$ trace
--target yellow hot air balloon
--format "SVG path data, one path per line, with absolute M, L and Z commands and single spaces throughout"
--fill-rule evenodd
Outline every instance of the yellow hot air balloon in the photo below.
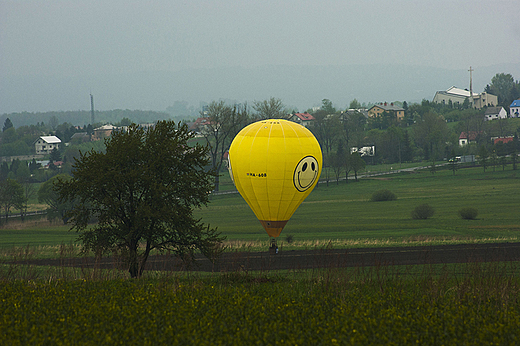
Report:
M 237 189 L 256 215 L 270 237 L 278 237 L 286 224 L 301 203 L 310 193 L 318 181 L 322 166 L 322 154 L 319 144 L 313 134 L 303 126 L 290 121 L 279 119 L 270 119 L 256 122 L 242 129 L 234 139 L 229 150 L 229 163 L 230 174 Z

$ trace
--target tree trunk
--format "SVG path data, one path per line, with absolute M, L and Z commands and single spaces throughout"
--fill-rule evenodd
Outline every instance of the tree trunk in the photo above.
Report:
M 131 278 L 138 278 L 139 276 L 139 263 L 137 253 L 137 244 L 135 245 L 133 244 L 129 246 L 128 262 L 129 266 L 129 271 Z
M 145 268 L 145 265 L 150 253 L 151 247 L 149 242 L 147 242 L 146 249 L 140 262 L 139 267 L 139 277 L 141 277 Z

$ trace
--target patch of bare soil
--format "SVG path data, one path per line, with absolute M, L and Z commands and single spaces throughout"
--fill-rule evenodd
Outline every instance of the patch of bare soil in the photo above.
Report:
M 267 250 L 263 252 L 236 252 L 224 253 L 216 263 L 212 263 L 206 258 L 198 255 L 194 265 L 187 266 L 177 257 L 173 255 L 161 255 L 151 256 L 146 263 L 146 270 L 175 271 L 198 271 L 215 272 L 246 271 L 295 270 L 320 268 L 404 265 L 435 264 L 505 261 L 520 261 L 520 243 L 494 243 L 492 244 L 468 244 L 404 247 L 340 249 L 325 248 L 309 250 L 301 250 L 281 251 L 277 254 L 270 254 Z M 108 258 L 97 259 L 90 257 L 75 257 L 77 258 L 41 259 L 22 261 L 12 263 L 24 264 L 109 269 L 117 269 L 126 270 L 124 263 L 115 258 Z

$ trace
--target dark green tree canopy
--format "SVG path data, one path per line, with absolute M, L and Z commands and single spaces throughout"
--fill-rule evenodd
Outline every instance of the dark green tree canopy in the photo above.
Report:
M 7 224 L 9 212 L 13 208 L 22 210 L 26 201 L 22 185 L 15 180 L 8 178 L 0 182 L 0 207 L 5 214 L 5 221 Z
M 4 121 L 3 131 L 4 133 L 7 129 L 12 128 L 13 128 L 13 124 L 11 120 L 9 119 L 11 118 L 6 118 L 5 123 Z
M 192 258 L 197 249 L 211 259 L 223 239 L 218 232 L 193 217 L 193 209 L 207 204 L 214 174 L 206 168 L 209 163 L 207 146 L 189 146 L 188 142 L 193 136 L 186 125 L 177 125 L 171 121 L 160 121 L 153 127 L 145 129 L 133 124 L 124 132 L 116 132 L 106 139 L 106 153 L 92 151 L 81 155 L 73 167 L 73 176 L 71 180 L 58 179 L 56 186 L 62 200 L 75 201 L 74 206 L 68 214 L 72 228 L 80 232 L 79 238 L 87 250 L 94 250 L 98 254 L 116 250 L 120 251 L 128 261 L 129 271 L 132 277 L 140 277 L 151 250 L 168 250 L 185 257 Z M 91 227 L 87 227 L 93 217 L 99 222 Z
M 38 191 L 38 201 L 41 203 L 46 203 L 49 207 L 47 210 L 47 217 L 50 221 L 56 218 L 60 218 L 65 224 L 67 220 L 66 213 L 72 208 L 72 204 L 70 201 L 62 202 L 59 200 L 59 196 L 57 192 L 54 187 L 54 183 L 60 179 L 64 181 L 70 180 L 70 176 L 63 174 L 58 174 L 47 181 L 41 185 Z

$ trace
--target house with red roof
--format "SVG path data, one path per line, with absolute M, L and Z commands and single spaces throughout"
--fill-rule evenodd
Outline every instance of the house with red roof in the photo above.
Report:
M 476 141 L 476 139 L 479 133 L 475 131 L 469 131 L 469 135 L 465 132 L 461 132 L 460 136 L 459 137 L 459 146 L 464 146 L 470 143 L 475 143 Z
M 303 113 L 295 113 L 290 116 L 289 120 L 297 123 L 302 125 L 306 127 L 316 119 L 310 114 L 306 112 Z
M 493 142 L 493 144 L 496 144 L 500 142 L 505 144 L 509 142 L 512 142 L 514 138 L 513 136 L 508 136 L 504 137 L 496 137 L 492 138 Z

